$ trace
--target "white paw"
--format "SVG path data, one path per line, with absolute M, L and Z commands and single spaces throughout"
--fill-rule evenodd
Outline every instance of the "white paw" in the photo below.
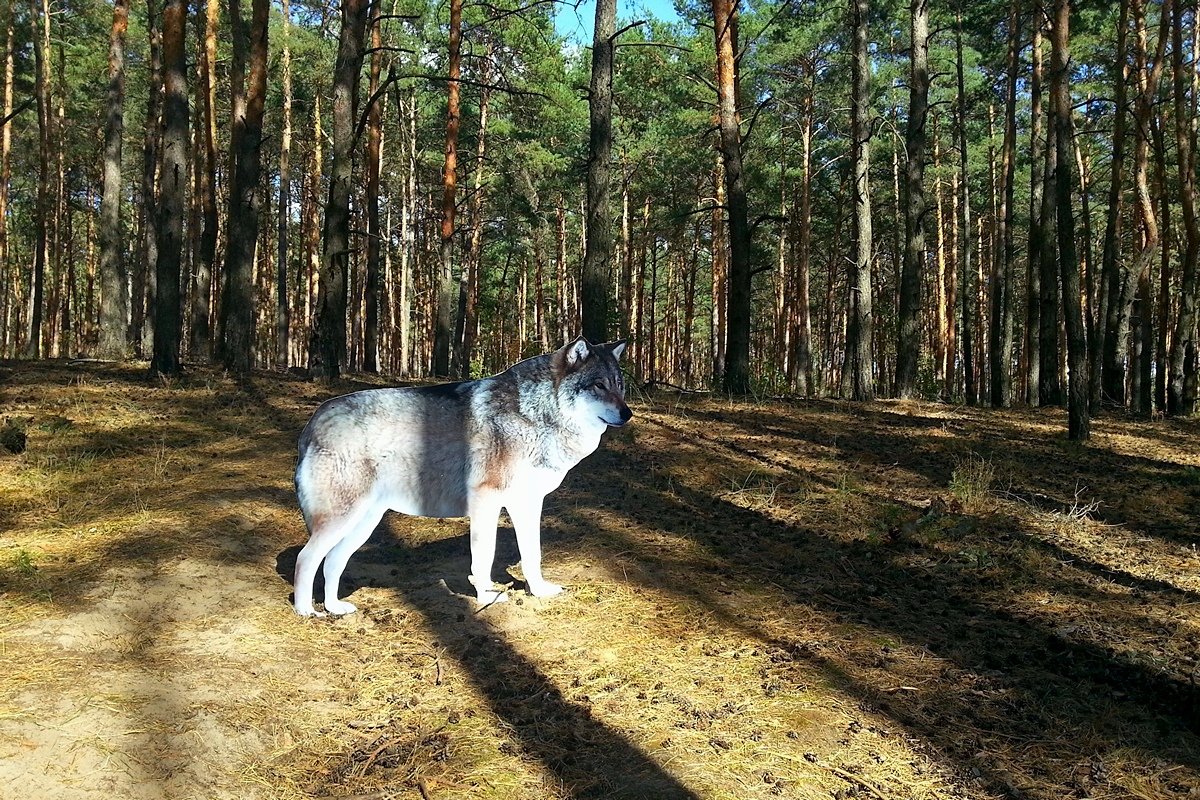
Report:
M 297 615 L 301 617 L 321 617 L 325 616 L 325 612 L 320 612 L 315 610 L 311 603 L 310 603 L 302 607 L 300 606 L 294 606 L 294 610 Z
M 340 600 L 330 600 L 325 603 L 326 611 L 331 614 L 339 616 L 351 614 L 357 611 L 357 607 L 351 603 Z
M 544 581 L 534 582 L 530 581 L 528 584 L 528 590 L 531 595 L 539 598 L 552 597 L 561 594 L 564 590 L 562 586 Z
M 477 601 L 481 606 L 485 606 L 501 602 L 507 602 L 508 598 L 507 594 L 503 591 L 487 590 L 477 590 Z

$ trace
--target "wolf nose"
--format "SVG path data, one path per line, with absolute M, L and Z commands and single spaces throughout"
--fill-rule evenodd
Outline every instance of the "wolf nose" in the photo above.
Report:
M 633 416 L 631 410 L 626 406 L 621 409 L 619 413 L 622 423 L 628 422 Z

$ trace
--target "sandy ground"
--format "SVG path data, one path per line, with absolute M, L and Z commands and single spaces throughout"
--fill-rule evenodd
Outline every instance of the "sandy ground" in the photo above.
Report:
M 742 403 L 662 394 L 637 399 L 633 425 L 613 434 L 546 503 L 546 577 L 569 587 L 562 598 L 527 597 L 506 519 L 497 564 L 513 574 L 509 603 L 478 610 L 468 596 L 466 522 L 389 516 L 347 569 L 346 590 L 362 611 L 341 619 L 297 619 L 288 606 L 291 572 L 304 532 L 291 490 L 295 436 L 328 389 L 265 374 L 240 384 L 200 368 L 170 386 L 150 385 L 134 367 L 0 363 L 0 414 L 27 426 L 28 450 L 0 458 L 0 796 L 18 798 L 286 798 L 309 797 L 544 798 L 1200 798 L 1200 696 L 1195 683 L 1200 642 L 1200 557 L 1196 554 L 1200 459 L 1194 423 L 1100 422 L 1092 446 L 1065 443 L 1059 412 L 986 412 L 928 404 Z

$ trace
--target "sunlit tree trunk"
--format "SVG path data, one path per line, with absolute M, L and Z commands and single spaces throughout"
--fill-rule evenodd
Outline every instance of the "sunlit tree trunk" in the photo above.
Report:
M 10 325 L 10 316 L 18 309 L 19 277 L 10 257 L 10 238 L 7 216 L 8 212 L 11 171 L 12 116 L 14 104 L 14 53 L 15 43 L 14 26 L 17 4 L 9 1 L 5 7 L 5 34 L 3 78 L 3 100 L 2 105 L 4 122 L 0 126 L 0 267 L 0 277 L 3 287 L 0 291 L 0 355 L 8 355 L 11 351 L 9 347 L 17 327 L 14 320 Z
M 289 253 L 289 233 L 291 210 L 292 82 L 290 44 L 290 0 L 281 0 L 282 48 L 280 69 L 282 96 L 279 168 L 279 195 L 277 225 L 276 298 L 275 329 L 276 347 L 275 364 L 278 369 L 286 370 L 289 362 L 290 340 L 290 308 L 287 285 Z
M 1059 260 L 1066 327 L 1069 375 L 1068 393 L 1069 435 L 1072 440 L 1083 441 L 1090 437 L 1090 421 L 1088 399 L 1088 365 L 1086 332 L 1081 301 L 1079 271 L 1072 204 L 1071 145 L 1071 105 L 1069 89 L 1069 0 L 1056 0 L 1051 30 L 1052 49 L 1051 84 L 1057 155 L 1055 173 Z
M 1184 3 L 1180 1 L 1174 8 L 1172 32 L 1172 61 L 1177 161 L 1179 165 L 1179 202 L 1183 223 L 1183 250 L 1180 261 L 1180 305 L 1170 351 L 1167 393 L 1167 413 L 1174 415 L 1192 414 L 1195 404 L 1195 386 L 1188 386 L 1187 373 L 1194 369 L 1195 347 L 1197 272 L 1197 258 L 1200 251 L 1200 230 L 1198 226 L 1195 203 L 1195 178 L 1192 162 L 1189 104 L 1187 96 L 1188 77 L 1184 70 L 1183 49 Z
M 266 87 L 269 0 L 253 0 L 251 27 L 249 33 L 249 79 L 245 86 L 240 112 L 233 117 L 231 183 L 229 195 L 228 238 L 221 309 L 222 327 L 221 360 L 227 368 L 236 373 L 246 373 L 251 369 L 254 340 L 254 284 L 256 245 L 258 238 L 261 199 L 259 183 L 263 121 Z M 239 0 L 230 0 L 231 22 L 236 28 L 241 26 Z
M 212 342 L 210 321 L 213 277 L 218 237 L 219 219 L 217 203 L 216 98 L 216 72 L 217 50 L 216 38 L 220 9 L 219 0 L 209 0 L 206 4 L 206 23 L 200 55 L 199 118 L 202 155 L 197 154 L 195 160 L 199 176 L 198 183 L 202 221 L 196 261 L 195 290 L 191 299 L 190 351 L 194 357 L 211 357 Z
M 590 122 L 587 185 L 586 243 L 582 271 L 581 291 L 583 335 L 593 342 L 607 341 L 610 298 L 610 274 L 613 246 L 612 219 L 610 203 L 612 128 L 612 89 L 614 41 L 616 17 L 616 0 L 599 0 L 596 4 L 589 99 Z
M 366 0 L 344 0 L 341 9 L 341 26 L 333 82 L 333 152 L 328 199 L 326 204 L 319 294 L 309 358 L 311 376 L 331 382 L 338 377 L 346 352 L 347 284 L 350 254 L 350 192 L 352 176 L 352 152 L 360 69 L 364 54 L 364 41 L 367 6 Z
M 1031 14 L 1032 30 L 1030 97 L 1030 222 L 1027 253 L 1025 360 L 1026 403 L 1036 407 L 1040 402 L 1041 361 L 1039 329 L 1040 325 L 1041 259 L 1045 230 L 1042 209 L 1044 156 L 1042 125 L 1043 43 L 1044 14 L 1037 9 Z
M 452 271 L 456 210 L 457 156 L 459 130 L 461 121 L 460 100 L 461 34 L 462 0 L 450 0 L 447 118 L 443 169 L 439 256 L 440 267 L 437 290 L 432 363 L 432 373 L 439 377 L 449 377 L 451 368 L 451 346 L 455 289 Z
M 38 116 L 39 166 L 35 204 L 33 269 L 29 299 L 30 305 L 27 317 L 29 326 L 24 355 L 29 358 L 41 358 L 44 282 L 49 252 L 48 230 L 51 211 L 51 172 L 53 161 L 51 134 L 50 41 L 50 17 L 48 0 L 31 0 L 31 19 L 41 21 L 41 29 L 35 32 L 37 39 L 33 45 L 35 60 L 35 90 Z
M 109 82 L 104 141 L 103 182 L 99 228 L 100 250 L 100 276 L 102 296 L 100 334 L 98 354 L 106 358 L 123 358 L 127 352 L 128 301 L 128 280 L 123 259 L 124 241 L 121 220 L 123 110 L 125 91 L 125 47 L 129 6 L 128 0 L 114 0 L 109 52 Z
M 180 371 L 181 307 L 180 273 L 183 243 L 184 201 L 187 183 L 188 99 L 187 95 L 185 41 L 186 0 L 167 0 L 164 8 L 162 32 L 164 100 L 163 108 L 162 171 L 158 218 L 155 317 L 151 372 L 160 375 L 174 375 Z
M 464 380 L 469 378 L 474 349 L 478 319 L 478 307 L 483 238 L 483 205 L 484 197 L 483 180 L 486 151 L 486 139 L 489 111 L 490 91 L 485 86 L 480 97 L 479 126 L 476 147 L 476 156 L 471 203 L 471 227 L 468 254 L 460 286 L 459 316 L 456 340 L 459 351 L 457 356 L 458 368 L 457 373 Z M 485 66 L 482 82 L 488 83 L 489 74 Z
M 377 373 L 379 368 L 379 334 L 381 235 L 379 203 L 383 130 L 382 97 L 377 97 L 382 66 L 382 23 L 379 0 L 372 0 L 369 15 L 371 54 L 369 68 L 368 97 L 372 104 L 367 110 L 367 134 L 365 154 L 366 191 L 365 198 L 367 227 L 364 296 L 365 301 L 363 371 L 369 373 Z
M 1014 256 L 1013 223 L 1015 171 L 1016 107 L 1016 92 L 1020 30 L 1017 0 L 1012 0 L 1009 11 L 1006 95 L 998 207 L 990 283 L 991 327 L 989 332 L 990 398 L 992 407 L 1007 407 L 1011 404 L 1013 317 L 1012 286 Z
M 1108 202 L 1106 212 L 1106 221 L 1098 282 L 1097 313 L 1104 326 L 1103 335 L 1094 336 L 1089 346 L 1091 367 L 1089 395 L 1092 411 L 1098 410 L 1104 393 L 1111 387 L 1111 380 L 1106 374 L 1107 366 L 1113 364 L 1116 357 L 1116 332 L 1107 328 L 1110 321 L 1110 305 L 1119 291 L 1121 272 L 1119 265 L 1122 220 L 1127 119 L 1127 89 L 1129 81 L 1127 59 L 1130 0 L 1120 0 L 1116 47 L 1116 67 L 1114 85 L 1114 110 L 1111 145 L 1112 149 Z M 1121 377 L 1123 391 L 1123 373 Z
M 715 31 L 719 142 L 724 171 L 730 259 L 727 280 L 726 342 L 723 387 L 728 393 L 745 394 L 750 390 L 751 273 L 750 254 L 751 238 L 748 215 L 747 191 L 743 165 L 740 119 L 737 106 L 738 65 L 736 60 L 737 0 L 711 0 Z
M 869 186 L 870 108 L 870 63 L 868 49 L 869 0 L 851 0 L 851 17 L 853 36 L 852 67 L 852 117 L 851 124 L 854 213 L 854 254 L 849 273 L 848 314 L 845 355 L 841 385 L 841 396 L 846 399 L 870 400 L 874 394 L 872 370 L 873 334 L 871 276 L 872 226 Z
M 904 219 L 906 240 L 899 291 L 899 317 L 897 350 L 896 393 L 899 398 L 910 398 L 915 392 L 920 348 L 920 317 L 921 287 L 926 256 L 925 230 L 927 213 L 924 180 L 929 88 L 929 17 L 928 0 L 910 0 L 911 27 L 911 47 L 909 80 L 910 96 L 907 127 L 905 137 L 907 159 L 905 174 L 906 203 Z
M 963 35 L 961 15 L 956 13 L 956 34 L 957 122 L 956 127 L 959 155 L 959 187 L 961 191 L 959 235 L 961 250 L 960 264 L 962 273 L 961 289 L 962 301 L 962 346 L 964 370 L 964 388 L 966 403 L 973 405 L 978 402 L 977 388 L 974 377 L 974 328 L 972 322 L 973 291 L 971 282 L 972 268 L 972 231 L 969 182 L 969 168 L 966 131 L 966 98 L 963 53 Z

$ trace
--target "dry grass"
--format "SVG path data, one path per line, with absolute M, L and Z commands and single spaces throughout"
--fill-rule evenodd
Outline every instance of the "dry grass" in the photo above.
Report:
M 241 385 L 203 369 L 167 386 L 148 384 L 138 371 L 110 366 L 0 365 L 1 415 L 29 417 L 27 452 L 0 458 L 0 646 L 10 669 L 0 672 L 0 777 L 16 796 L 75 797 L 790 798 L 1171 798 L 1200 794 L 1196 652 L 1200 652 L 1200 561 L 1193 510 L 1200 487 L 1195 424 L 1097 422 L 1095 443 L 1083 449 L 1063 441 L 1055 412 L 987 412 L 929 404 L 746 403 L 665 393 L 640 397 L 634 426 L 613 434 L 546 504 L 547 574 L 569 585 L 568 595 L 543 602 L 524 594 L 511 533 L 503 536 L 499 559 L 512 573 L 511 603 L 479 611 L 465 597 L 466 546 L 462 521 L 389 518 L 346 573 L 361 613 L 339 620 L 298 620 L 287 605 L 292 563 L 304 534 L 289 486 L 296 433 L 326 392 L 309 384 L 263 375 Z

